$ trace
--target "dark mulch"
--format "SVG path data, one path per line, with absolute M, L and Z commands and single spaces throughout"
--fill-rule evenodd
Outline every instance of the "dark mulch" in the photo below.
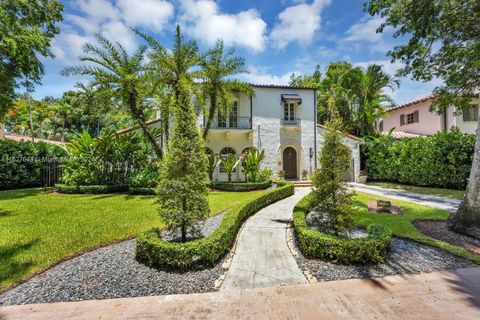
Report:
M 417 221 L 413 222 L 414 226 L 421 232 L 431 237 L 448 243 L 452 245 L 458 246 L 477 254 L 480 254 L 480 240 L 467 236 L 457 233 L 449 229 L 447 225 L 446 221 L 440 221 L 425 220 L 421 221 Z

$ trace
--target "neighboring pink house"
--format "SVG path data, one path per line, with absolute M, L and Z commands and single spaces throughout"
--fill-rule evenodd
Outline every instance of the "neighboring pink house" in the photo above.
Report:
M 449 107 L 446 113 L 438 114 L 429 110 L 434 96 L 428 96 L 402 105 L 400 105 L 387 110 L 388 114 L 382 118 L 377 123 L 377 129 L 381 132 L 387 132 L 394 128 L 394 137 L 400 138 L 415 135 L 432 135 L 440 131 L 450 130 L 453 127 L 458 127 L 462 132 L 469 133 L 474 133 L 477 127 L 478 117 L 478 99 L 472 100 L 472 108 L 464 112 L 460 112 L 456 116 L 454 107 Z

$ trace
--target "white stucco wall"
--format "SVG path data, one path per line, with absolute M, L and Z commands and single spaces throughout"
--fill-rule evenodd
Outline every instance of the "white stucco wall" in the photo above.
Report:
M 308 89 L 284 88 L 267 88 L 261 87 L 255 89 L 255 95 L 253 98 L 253 146 L 259 149 L 265 149 L 265 159 L 261 166 L 271 168 L 275 174 L 283 169 L 283 150 L 288 147 L 293 147 L 297 154 L 297 178 L 301 178 L 302 170 L 310 171 L 309 147 L 314 148 L 314 114 L 315 110 L 314 101 L 314 90 Z M 301 126 L 282 126 L 281 121 L 284 115 L 284 108 L 281 99 L 281 94 L 298 94 L 302 99 L 302 103 L 296 106 L 295 117 L 301 119 Z M 315 166 L 312 160 L 312 168 Z

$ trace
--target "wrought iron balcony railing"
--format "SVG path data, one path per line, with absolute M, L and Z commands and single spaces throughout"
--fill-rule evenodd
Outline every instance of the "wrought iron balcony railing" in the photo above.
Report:
M 252 127 L 252 118 L 250 117 L 232 117 L 229 116 L 225 117 L 215 117 L 212 121 L 211 128 L 214 129 L 251 129 Z

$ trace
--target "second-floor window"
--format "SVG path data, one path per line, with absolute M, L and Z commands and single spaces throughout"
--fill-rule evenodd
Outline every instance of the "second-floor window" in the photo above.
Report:
M 411 124 L 420 122 L 419 121 L 419 113 L 420 112 L 416 111 L 415 112 L 407 114 L 404 114 L 400 115 L 400 125 Z
M 289 121 L 293 121 L 295 118 L 295 104 L 290 102 L 285 102 L 284 105 L 284 120 Z
M 478 121 L 478 107 L 476 106 L 472 106 L 467 108 L 462 112 L 463 114 L 463 121 L 465 122 L 474 121 Z
M 230 110 L 229 119 L 229 127 L 234 128 L 238 127 L 238 101 L 235 101 L 234 100 L 232 109 Z
M 225 112 L 218 112 L 218 127 L 221 128 L 234 128 L 238 127 L 238 101 L 234 100 L 232 108 L 229 111 Z

